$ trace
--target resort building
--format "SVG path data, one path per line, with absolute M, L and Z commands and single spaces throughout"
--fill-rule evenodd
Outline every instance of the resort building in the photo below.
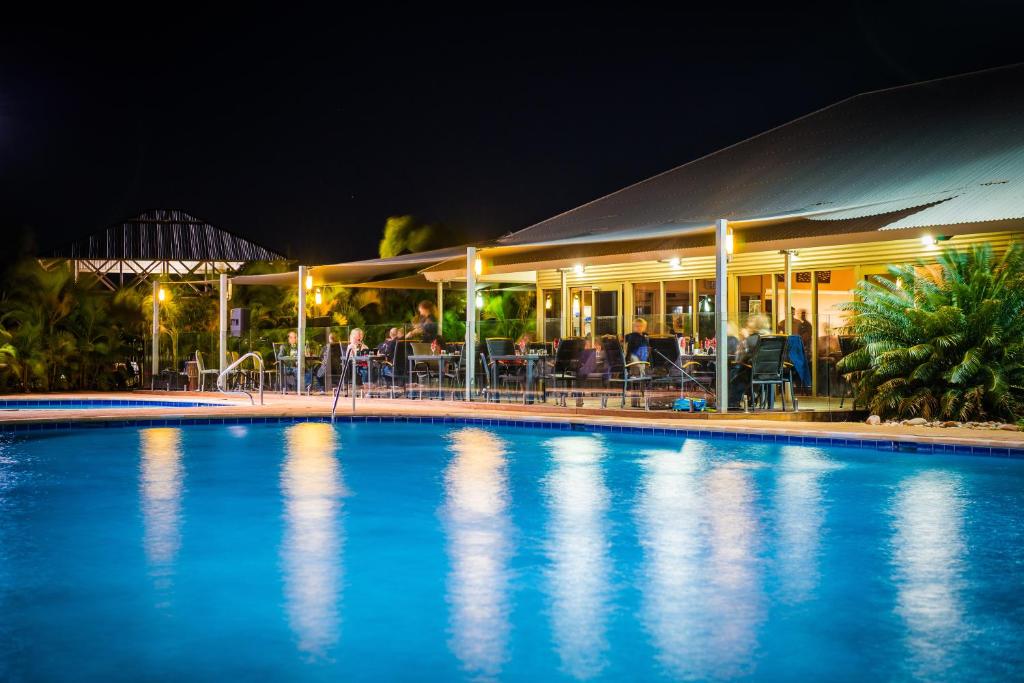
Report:
M 764 316 L 771 331 L 802 336 L 810 362 L 807 384 L 812 396 L 842 391 L 834 366 L 849 347 L 841 332 L 845 321 L 838 305 L 851 300 L 854 283 L 868 276 L 885 276 L 887 264 L 930 262 L 944 245 L 992 244 L 997 250 L 1024 235 L 1024 66 L 1013 66 L 858 95 L 489 243 L 370 261 L 303 268 L 293 273 L 238 278 L 240 284 L 305 283 L 439 289 L 455 285 L 475 291 L 488 282 L 518 283 L 536 288 L 538 337 L 546 339 L 628 333 L 633 317 L 645 317 L 652 333 L 686 336 L 698 345 L 716 339 L 717 354 L 726 354 L 728 337 L 752 316 Z M 726 363 L 719 362 L 716 383 L 719 397 L 727 393 Z M 473 297 L 467 297 L 467 329 L 472 330 L 477 318 Z M 470 332 L 466 348 L 479 341 Z

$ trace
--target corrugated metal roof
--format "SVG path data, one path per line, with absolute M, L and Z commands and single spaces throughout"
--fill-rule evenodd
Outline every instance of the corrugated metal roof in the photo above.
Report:
M 147 212 L 53 251 L 51 257 L 78 260 L 211 261 L 283 261 L 284 256 L 220 228 L 211 225 L 182 211 L 157 209 Z
M 753 221 L 776 217 L 855 218 L 933 204 L 940 199 L 950 200 L 922 211 L 925 220 L 962 223 L 1024 217 L 1024 64 L 855 96 L 792 122 L 499 239 L 504 246 L 564 241 L 632 239 L 684 233 L 708 227 L 716 218 Z M 914 217 L 907 217 L 890 227 L 914 227 Z M 991 183 L 1007 186 L 998 192 Z

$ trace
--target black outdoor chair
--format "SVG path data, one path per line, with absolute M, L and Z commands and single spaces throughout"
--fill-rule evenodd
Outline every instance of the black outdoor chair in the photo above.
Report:
M 323 380 L 323 390 L 328 392 L 331 391 L 335 383 L 341 380 L 343 373 L 343 362 L 344 350 L 340 342 L 332 342 L 325 346 L 321 358 L 321 364 L 317 370 L 316 376 Z
M 634 387 L 638 387 L 641 393 L 645 409 L 649 409 L 648 399 L 646 390 L 651 380 L 651 376 L 648 372 L 650 365 L 649 361 L 637 361 L 627 362 L 626 354 L 617 336 L 613 335 L 605 335 L 601 339 L 605 362 L 605 372 L 606 384 L 610 386 L 621 385 L 621 404 L 624 408 L 626 404 L 627 392 Z M 602 394 L 602 408 L 607 405 L 607 395 Z
M 767 408 L 771 405 L 771 392 L 778 386 L 781 397 L 782 411 L 786 410 L 786 387 L 791 384 L 785 366 L 788 341 L 786 335 L 761 335 L 751 356 L 750 367 L 750 382 L 751 396 L 756 407 Z
M 566 393 L 572 393 L 577 389 L 580 379 L 579 372 L 586 339 L 581 337 L 564 338 L 559 343 L 551 373 L 548 377 L 554 388 L 563 390 L 560 400 L 562 405 L 566 404 L 565 397 Z
M 492 360 L 494 356 L 507 356 L 515 354 L 515 346 L 511 338 L 499 337 L 495 338 L 487 338 L 485 342 L 486 356 L 488 363 L 489 376 L 497 381 L 497 385 L 491 388 L 497 392 L 499 402 L 504 388 L 510 385 L 514 385 L 518 388 L 524 384 L 525 367 L 521 362 L 509 361 L 496 361 Z
M 650 335 L 649 339 L 650 351 L 649 355 L 651 383 L 655 386 L 673 389 L 677 387 L 682 391 L 683 385 L 683 376 L 682 372 L 683 364 L 679 342 L 674 335 Z

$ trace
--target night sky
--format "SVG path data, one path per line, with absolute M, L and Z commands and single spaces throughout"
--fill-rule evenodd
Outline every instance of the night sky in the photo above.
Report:
M 628 14 L 590 11 L 476 16 L 346 14 L 341 21 L 310 14 L 257 27 L 223 17 L 164 27 L 153 21 L 133 30 L 10 24 L 0 27 L 0 227 L 7 235 L 30 225 L 41 251 L 152 208 L 178 208 L 310 264 L 373 257 L 386 216 L 408 213 L 485 239 L 508 233 L 856 93 L 1024 60 L 1017 2 L 975 2 L 952 5 L 924 2 L 851 6 L 841 10 L 775 11 L 768 2 L 760 13 Z

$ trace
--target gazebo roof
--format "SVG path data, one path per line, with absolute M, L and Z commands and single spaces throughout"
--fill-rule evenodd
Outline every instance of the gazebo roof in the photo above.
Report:
M 141 214 L 86 237 L 74 241 L 52 251 L 47 257 L 77 260 L 128 260 L 151 261 L 217 262 L 277 261 L 286 259 L 282 255 L 224 229 L 216 227 L 181 210 L 156 209 Z

